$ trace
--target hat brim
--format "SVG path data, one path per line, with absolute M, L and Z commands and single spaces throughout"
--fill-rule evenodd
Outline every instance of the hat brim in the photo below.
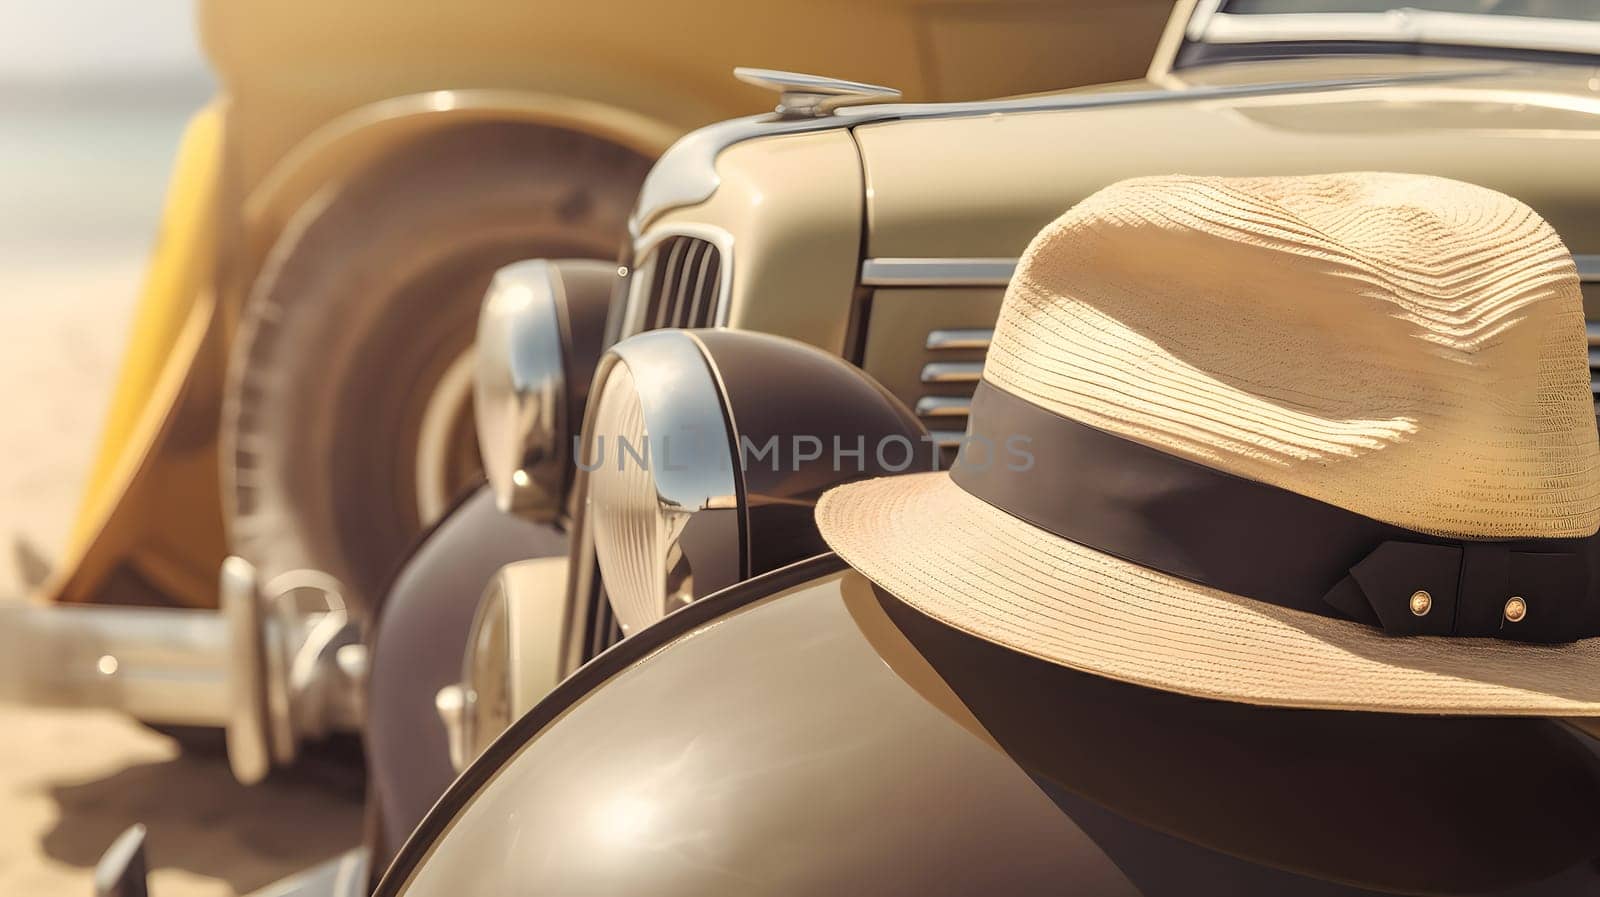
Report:
M 1386 636 L 1376 629 L 1224 593 L 1130 563 L 1042 531 L 966 493 L 943 472 L 872 480 L 841 487 L 826 494 L 817 507 L 817 522 L 828 544 L 857 570 L 902 601 L 951 626 L 1025 654 L 1103 677 L 1196 697 L 1267 706 L 1424 714 L 1535 716 L 1600 716 L 1600 637 L 1555 647 L 1491 639 Z

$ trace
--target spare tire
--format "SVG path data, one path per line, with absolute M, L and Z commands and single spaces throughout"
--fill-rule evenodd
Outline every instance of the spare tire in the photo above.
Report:
M 295 214 L 270 253 L 244 308 L 231 354 L 222 417 L 222 478 L 230 550 L 252 562 L 267 577 L 303 566 L 325 571 L 345 583 L 347 603 L 365 609 L 433 515 L 450 504 L 448 492 L 472 488 L 479 480 L 466 377 L 479 303 L 496 268 L 530 257 L 613 258 L 626 232 L 626 217 L 650 161 L 631 151 L 572 132 L 488 122 L 424 139 L 309 203 Z

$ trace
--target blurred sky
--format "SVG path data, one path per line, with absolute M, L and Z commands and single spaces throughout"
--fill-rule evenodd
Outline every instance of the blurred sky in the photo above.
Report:
M 200 69 L 203 64 L 195 44 L 192 0 L 0 0 L 0 78 L 52 79 L 130 74 L 179 72 Z
M 40 257 L 82 259 L 84 253 L 114 246 L 118 252 L 143 252 L 154 235 L 166 176 L 184 122 L 213 91 L 197 44 L 193 0 L 0 0 L 0 169 L 0 268 L 25 266 Z

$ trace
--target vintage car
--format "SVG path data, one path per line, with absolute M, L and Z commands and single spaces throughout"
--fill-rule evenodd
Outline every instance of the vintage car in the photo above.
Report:
M 456 4 L 201 0 L 198 28 L 218 81 L 218 95 L 189 125 L 102 443 L 67 552 L 37 598 L 87 612 L 7 611 L 0 621 L 1 694 L 37 702 L 117 706 L 152 724 L 213 726 L 270 712 L 306 736 L 358 722 L 359 637 L 339 621 L 365 618 L 420 532 L 481 478 L 471 416 L 471 346 L 478 303 L 495 268 L 533 255 L 613 260 L 637 189 L 653 159 L 687 130 L 766 105 L 760 88 L 725 77 L 732 65 L 753 57 L 893 83 L 917 100 L 958 100 L 1136 75 L 1158 38 L 1169 0 L 1117 4 L 982 2 L 826 2 L 799 16 L 760 4 L 709 2 L 612 6 L 474 0 Z M 134 608 L 216 609 L 229 591 L 241 619 Z M 228 682 L 258 672 L 277 677 L 269 690 Z M 295 739 L 277 738 L 275 757 L 292 756 Z M 241 777 L 259 778 L 265 766 L 241 760 Z
M 1104 184 L 1145 173 L 1280 174 L 1377 169 L 1431 173 L 1487 185 L 1525 201 L 1554 225 L 1576 257 L 1590 316 L 1600 318 L 1600 181 L 1588 176 L 1600 130 L 1600 10 L 1492 3 L 1443 3 L 1461 11 L 1316 14 L 1295 0 L 1179 4 L 1145 80 L 1006 100 L 960 104 L 853 104 L 874 97 L 863 86 L 771 72 L 762 76 L 781 93 L 779 113 L 702 128 L 671 148 L 645 178 L 602 342 L 664 328 L 724 328 L 779 334 L 857 364 L 914 411 L 935 442 L 948 449 L 960 439 L 995 314 L 1016 257 L 1039 227 Z M 570 450 L 581 401 L 575 394 L 558 414 L 544 411 L 563 365 L 590 368 L 589 344 L 577 347 L 562 331 L 566 306 L 606 304 L 606 289 L 561 286 L 563 262 L 508 269 L 487 300 L 480 331 L 480 436 L 491 485 L 502 507 L 531 518 L 565 520 L 574 534 L 562 633 L 547 633 L 547 616 L 528 630 L 556 646 L 530 655 L 552 659 L 547 682 L 561 679 L 610 645 L 727 580 L 694 576 L 681 521 L 662 517 L 660 539 L 636 544 L 643 577 L 618 584 L 595 556 L 609 535 L 590 510 L 599 500 Z M 768 569 L 757 558 L 780 550 L 744 531 L 745 577 Z M 643 390 L 646 409 L 669 396 Z M 739 494 L 752 515 L 762 496 Z M 793 113 L 823 101 L 830 112 Z M 501 292 L 544 299 L 507 302 Z
M 485 749 L 498 729 L 537 706 L 538 696 L 626 638 L 729 582 L 725 559 L 706 544 L 717 531 L 741 561 L 737 577 L 756 576 L 817 547 L 799 515 L 776 542 L 754 522 L 775 505 L 794 510 L 814 489 L 771 494 L 736 480 L 598 486 L 572 443 L 584 392 L 591 415 L 611 388 L 637 394 L 642 416 L 670 429 L 691 420 L 737 421 L 731 445 L 762 444 L 778 431 L 767 416 L 738 412 L 723 391 L 751 389 L 724 370 L 724 351 L 704 340 L 681 376 L 652 375 L 564 387 L 559 371 L 589 372 L 592 356 L 561 330 L 572 306 L 609 307 L 605 342 L 667 327 L 712 327 L 780 334 L 856 364 L 912 410 L 946 454 L 960 438 L 992 323 L 1015 259 L 1038 228 L 1094 190 L 1121 178 L 1151 173 L 1254 174 L 1383 169 L 1441 174 L 1488 185 L 1524 200 L 1554 225 L 1575 254 L 1591 319 L 1600 318 L 1600 182 L 1587 176 L 1600 128 L 1600 9 L 1473 3 L 1422 12 L 1365 3 L 1361 12 L 1319 15 L 1302 2 L 1180 3 L 1145 80 L 1022 98 L 970 104 L 883 105 L 861 86 L 768 72 L 763 78 L 782 92 L 778 114 L 703 128 L 668 151 L 645 180 L 616 290 L 576 287 L 567 262 L 512 268 L 489 294 L 480 326 L 479 434 L 495 501 L 527 519 L 554 519 L 574 535 L 568 560 L 515 563 L 496 578 L 467 640 L 464 682 L 439 695 L 450 735 L 415 736 L 429 697 L 394 683 L 445 683 L 461 645 L 435 663 L 425 651 L 377 653 L 371 694 L 373 791 L 383 803 L 391 838 L 415 821 L 446 779 L 447 742 L 460 762 Z M 377 643 L 425 630 L 440 653 L 438 608 L 461 604 L 469 588 L 409 589 L 378 628 Z M 803 416 L 830 393 L 790 394 L 779 378 L 765 407 Z M 452 537 L 464 544 L 514 523 L 476 512 Z M 820 435 L 852 431 L 842 414 L 806 425 Z M 678 387 L 687 379 L 708 380 L 698 412 Z M 715 523 L 731 504 L 744 515 L 742 528 Z M 775 374 L 787 367 L 776 350 L 766 353 Z M 409 582 L 441 581 L 413 569 Z M 451 564 L 443 551 L 421 566 Z

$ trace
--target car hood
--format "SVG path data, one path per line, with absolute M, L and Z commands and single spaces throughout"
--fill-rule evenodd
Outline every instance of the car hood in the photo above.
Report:
M 866 173 L 867 256 L 879 258 L 1015 258 L 1042 226 L 1097 189 L 1127 177 L 1168 174 L 1225 175 L 1301 174 L 1353 170 L 1392 170 L 1452 177 L 1499 189 L 1530 204 L 1551 222 L 1576 254 L 1600 252 L 1600 180 L 1588 176 L 1600 134 L 1600 82 L 1591 68 L 1384 57 L 1227 64 L 1185 71 L 1171 79 L 1170 92 L 1152 97 L 1156 84 L 1116 85 L 1102 91 L 1057 94 L 1055 107 L 896 120 L 860 125 L 854 129 Z M 1349 79 L 1374 76 L 1391 80 L 1352 88 Z M 1299 83 L 1293 90 L 1266 88 Z

